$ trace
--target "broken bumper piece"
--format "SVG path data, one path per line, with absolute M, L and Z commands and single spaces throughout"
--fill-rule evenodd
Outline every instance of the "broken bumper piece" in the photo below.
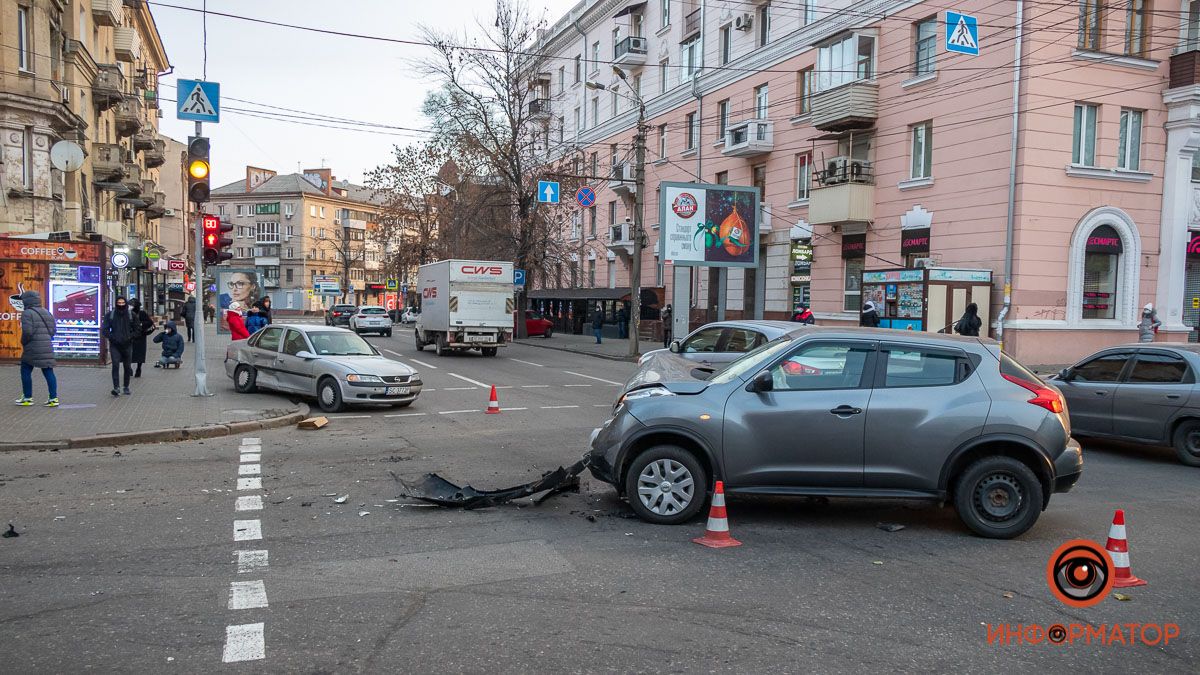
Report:
M 537 481 L 504 489 L 488 491 L 478 490 L 469 485 L 459 487 L 436 474 L 427 474 L 418 481 L 410 482 L 392 474 L 401 487 L 400 496 L 411 498 L 443 506 L 470 509 L 499 505 L 519 498 L 544 493 L 533 501 L 538 503 L 555 494 L 579 488 L 579 474 L 588 466 L 588 460 L 584 459 L 568 467 L 561 467 L 545 474 Z

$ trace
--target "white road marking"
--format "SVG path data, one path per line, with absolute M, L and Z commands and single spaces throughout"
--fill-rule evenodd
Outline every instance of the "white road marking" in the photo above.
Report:
M 383 416 L 386 418 L 408 417 L 419 416 L 424 416 L 428 414 L 422 412 L 420 413 L 411 413 L 391 414 L 387 414 Z
M 557 406 L 542 406 L 541 409 L 561 409 L 578 408 L 581 406 L 575 405 L 559 405 Z
M 468 410 L 460 410 L 444 411 L 440 411 L 437 413 L 441 415 L 471 413 L 482 412 L 482 411 L 478 409 L 470 409 Z
M 388 349 L 384 348 L 384 352 L 385 351 L 398 357 L 405 358 L 403 355 L 395 351 Z
M 353 419 L 368 418 L 372 416 L 368 415 L 326 415 L 330 419 Z
M 240 456 L 240 462 L 247 463 L 255 463 L 261 461 L 261 453 L 245 453 Z
M 551 385 L 521 385 L 521 388 L 547 388 Z
M 262 539 L 261 521 L 256 519 L 254 520 L 234 520 L 234 541 L 243 541 L 258 540 Z
M 226 626 L 226 642 L 224 647 L 223 662 L 227 663 L 265 659 L 264 622 L 249 624 Z
M 246 550 L 236 552 L 237 558 L 237 570 L 239 574 L 251 572 L 257 569 L 268 567 L 268 550 Z
M 246 437 L 242 439 L 242 445 L 260 445 L 260 438 L 254 437 Z
M 241 476 L 253 476 L 261 474 L 261 464 L 240 464 L 238 467 L 238 474 Z
M 591 387 L 594 385 L 588 384 L 565 384 L 564 387 Z
M 450 372 L 448 372 L 449 375 L 456 378 L 470 383 L 483 388 L 490 388 L 491 385 L 485 384 L 476 380 Z
M 585 378 L 602 382 L 613 385 L 621 386 L 622 383 L 609 380 L 601 378 L 570 371 L 563 371 L 565 373 Z
M 262 489 L 261 481 L 261 477 L 254 477 L 250 478 L 239 478 L 237 482 L 237 490 L 241 491 L 246 490 L 257 490 Z
M 544 367 L 543 364 L 539 364 L 513 358 L 509 358 L 509 360 L 527 365 L 538 367 Z
M 477 387 L 452 387 L 448 388 L 444 388 L 443 391 L 467 391 L 465 390 L 473 391 L 477 389 Z
M 593 404 L 593 407 L 603 407 L 605 408 L 610 407 L 610 404 Z
M 265 585 L 261 579 L 254 581 L 237 581 L 231 582 L 228 603 L 228 609 L 233 610 L 260 608 L 268 607 Z
M 239 448 L 239 451 L 243 453 L 261 453 L 261 445 L 244 445 Z
M 262 510 L 263 506 L 262 497 L 257 495 L 251 496 L 242 496 L 238 497 L 235 503 L 235 511 L 241 511 Z
M 496 386 L 496 390 L 511 389 L 514 387 L 511 385 L 500 385 Z
M 528 410 L 528 408 L 526 407 L 506 407 L 508 408 L 503 408 L 504 411 L 521 411 Z
M 420 365 L 427 368 L 435 370 L 439 368 L 431 364 L 420 361 L 414 358 L 410 358 L 411 361 Z

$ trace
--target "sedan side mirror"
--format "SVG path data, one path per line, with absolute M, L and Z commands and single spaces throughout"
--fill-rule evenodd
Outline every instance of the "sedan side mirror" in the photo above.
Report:
M 747 385 L 746 390 L 753 393 L 759 393 L 771 391 L 773 388 L 773 379 L 770 372 L 765 370 L 758 373 Z
M 1057 375 L 1059 380 L 1066 382 L 1071 380 L 1071 372 L 1069 368 L 1064 368 L 1059 371 Z
M 296 356 L 301 359 L 310 360 L 318 358 L 316 355 L 306 350 L 302 350 L 298 352 L 297 351 Z
M 680 340 L 673 340 L 669 346 L 669 351 L 676 354 L 680 353 L 682 348 Z

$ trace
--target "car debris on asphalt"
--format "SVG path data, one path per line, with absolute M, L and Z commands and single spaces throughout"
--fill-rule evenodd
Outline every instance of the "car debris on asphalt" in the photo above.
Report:
M 499 505 L 523 497 L 535 495 L 534 504 L 539 504 L 551 496 L 567 491 L 578 490 L 580 473 L 587 467 L 588 462 L 586 458 L 568 467 L 560 467 L 556 470 L 544 473 L 540 479 L 529 483 L 498 490 L 479 490 L 469 485 L 458 486 L 434 473 L 427 474 L 418 481 L 405 481 L 393 472 L 389 472 L 401 487 L 400 496 L 421 500 L 442 506 L 470 509 Z

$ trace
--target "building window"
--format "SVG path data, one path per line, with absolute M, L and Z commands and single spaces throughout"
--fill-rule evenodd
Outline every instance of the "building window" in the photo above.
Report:
M 294 205 L 290 203 L 284 203 L 283 206 L 283 211 L 285 216 L 290 217 L 294 215 Z M 289 235 L 291 230 L 291 226 L 289 224 Z
M 796 189 L 795 196 L 796 200 L 807 200 L 809 197 L 809 191 L 812 183 L 811 172 L 811 154 L 806 153 L 796 155 Z
M 590 158 L 590 170 L 591 176 L 596 177 L 598 176 L 598 152 L 592 152 Z
M 619 97 L 618 90 L 615 86 L 610 89 L 610 101 L 612 116 L 615 117 L 619 112 Z
M 762 164 L 752 167 L 751 171 L 752 175 L 752 186 L 759 189 L 759 199 L 765 199 L 766 185 L 766 164 Z
M 825 91 L 854 81 L 874 78 L 874 50 L 875 38 L 869 35 L 851 34 L 821 46 L 818 51 L 818 91 Z
M 844 295 L 843 310 L 849 312 L 857 312 L 861 310 L 861 276 L 864 269 L 864 259 L 845 259 Z
M 732 34 L 731 26 L 728 24 L 720 28 L 719 44 L 720 56 L 719 61 L 721 65 L 728 64 L 731 60 L 731 54 Z
M 574 77 L 574 83 L 578 84 L 582 79 L 582 60 L 581 55 L 575 55 L 574 60 L 574 71 L 573 69 Z
M 1120 116 L 1118 160 L 1117 168 L 1133 171 L 1138 171 L 1140 163 L 1140 147 L 1143 111 L 1122 108 Z
M 608 288 L 616 288 L 616 267 L 615 260 L 609 259 L 607 262 L 607 284 Z
M 1095 144 L 1097 105 L 1077 103 L 1074 108 L 1073 144 L 1072 149 L 1072 164 L 1087 166 L 1095 166 Z
M 1129 5 L 1127 9 L 1127 20 L 1125 40 L 1125 54 L 1140 57 L 1145 55 L 1146 49 L 1147 27 L 1147 0 L 1129 0 Z
M 30 8 L 20 5 L 17 10 L 18 67 L 20 71 L 33 72 L 33 43 L 32 26 L 30 14 Z
M 757 9 L 758 39 L 758 47 L 766 46 L 769 42 L 770 36 L 770 3 L 768 2 Z
M 729 122 L 729 98 L 718 102 L 718 141 L 724 141 Z
M 765 84 L 754 88 L 755 112 L 756 119 L 768 119 L 768 100 L 769 86 Z
M 633 76 L 632 83 L 632 91 L 634 95 L 635 99 L 640 99 L 641 91 L 641 74 L 637 74 Z
M 610 155 L 610 160 L 609 167 L 616 167 L 618 163 L 618 144 L 614 143 L 609 145 Z
M 598 97 L 593 97 L 591 100 L 591 118 L 593 122 L 593 125 L 599 124 L 599 102 Z
M 1189 0 L 1188 9 L 1186 35 L 1186 43 L 1183 50 L 1193 50 L 1200 46 L 1200 0 Z
M 576 107 L 573 112 L 574 126 L 577 132 L 582 130 L 581 121 L 581 113 L 580 108 Z
M 322 207 L 319 207 L 319 217 L 323 219 L 326 218 L 326 210 L 324 206 L 320 206 Z
M 671 0 L 661 0 L 660 4 L 661 22 L 661 27 L 665 28 L 670 25 L 670 16 Z
M 592 43 L 591 60 L 591 70 L 593 73 L 598 72 L 600 61 L 600 44 L 598 40 Z
M 286 258 L 291 259 L 295 258 L 294 257 L 294 248 L 292 247 L 287 247 L 286 250 Z
M 291 284 L 294 280 L 294 268 L 285 268 L 285 282 Z
M 1082 319 L 1114 319 L 1116 310 L 1119 269 L 1122 250 L 1121 238 L 1114 228 L 1108 225 L 1100 225 L 1089 234 L 1085 248 L 1082 307 Z
M 225 215 L 225 208 L 224 204 L 218 204 L 217 207 L 218 215 Z
M 592 207 L 589 211 L 589 237 L 593 239 L 597 238 L 597 209 Z
M 914 71 L 917 76 L 933 73 L 935 69 L 935 60 L 938 36 L 938 20 L 935 16 L 919 22 L 915 25 L 915 43 L 914 47 L 915 65 Z
M 565 66 L 561 66 L 558 71 L 558 83 L 559 93 L 561 94 L 565 92 Z
M 279 243 L 279 222 L 257 222 L 255 227 L 256 243 L 263 244 L 275 244 Z
M 811 111 L 811 106 L 813 79 L 813 68 L 809 67 L 798 72 L 797 116 L 809 115 Z
M 616 201 L 610 201 L 608 205 L 608 224 L 612 229 L 616 224 L 616 208 L 617 206 Z
M 310 205 L 309 214 L 310 212 L 310 217 L 314 217 L 314 219 L 317 215 L 317 207 L 314 205 Z
M 620 27 L 616 27 L 612 29 L 612 51 L 614 61 L 617 57 L 617 46 L 620 40 Z
M 659 75 L 660 93 L 664 93 L 667 91 L 668 83 L 669 59 L 665 59 L 659 62 Z
M 1200 182 L 1200 152 L 1193 153 L 1192 163 L 1191 180 L 1194 182 Z
M 815 21 L 815 0 L 799 0 L 801 5 L 800 10 L 800 17 L 801 25 L 809 25 Z
M 698 129 L 696 113 L 688 113 L 686 116 L 686 150 L 695 150 L 697 143 L 697 133 Z
M 236 206 L 236 215 L 239 216 L 243 216 L 244 214 L 243 209 L 244 209 L 243 205 L 239 204 L 237 205 Z
M 723 171 L 716 174 L 714 182 L 719 185 L 728 185 L 728 171 Z
M 658 154 L 660 159 L 666 158 L 667 152 L 666 131 L 667 127 L 666 123 L 658 126 Z
M 594 258 L 588 260 L 588 286 L 594 288 L 596 284 L 596 260 Z
M 911 127 L 911 143 L 912 163 L 911 178 L 931 178 L 932 148 L 932 121 L 927 121 Z
M 1079 31 L 1078 47 L 1084 50 L 1101 51 L 1103 46 L 1102 36 L 1103 28 L 1104 0 L 1080 0 Z
M 34 185 L 34 169 L 33 152 L 34 140 L 32 127 L 25 127 L 21 137 L 22 179 L 23 188 L 28 191 L 33 189 Z
M 681 47 L 681 53 L 684 66 L 684 71 L 681 78 L 686 81 L 694 77 L 698 72 L 700 56 L 699 50 L 700 40 L 697 38 L 684 43 Z

